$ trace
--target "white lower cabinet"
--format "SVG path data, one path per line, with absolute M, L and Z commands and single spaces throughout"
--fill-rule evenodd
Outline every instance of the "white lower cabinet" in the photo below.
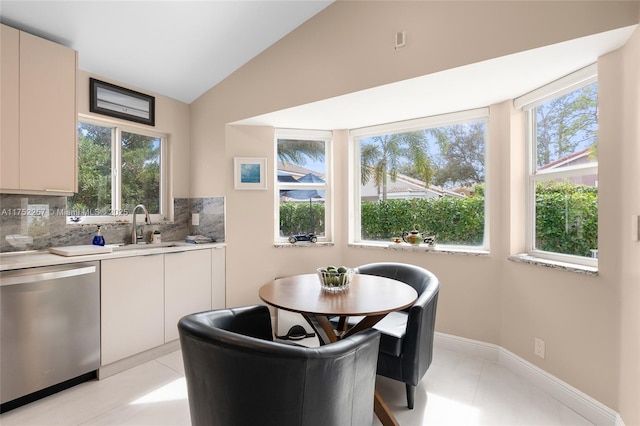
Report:
M 165 254 L 164 275 L 165 308 L 164 327 L 165 342 L 179 338 L 177 324 L 179 319 L 187 314 L 204 311 L 211 309 L 212 278 L 211 255 L 211 250 L 195 250 Z
M 104 366 L 175 340 L 179 338 L 177 326 L 179 319 L 187 314 L 225 307 L 225 247 L 217 247 L 212 249 L 203 249 L 103 260 L 101 264 L 101 365 Z
M 212 309 L 224 309 L 226 306 L 226 270 L 225 266 L 226 260 L 226 251 L 225 247 L 219 247 L 211 249 L 212 287 L 212 294 L 211 305 Z
M 101 261 L 101 364 L 106 365 L 163 344 L 164 340 L 164 255 L 139 256 L 105 260 Z

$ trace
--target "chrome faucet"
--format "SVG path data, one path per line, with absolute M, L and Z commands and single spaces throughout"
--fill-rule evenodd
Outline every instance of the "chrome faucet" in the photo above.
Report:
M 139 204 L 134 207 L 132 214 L 133 214 L 133 219 L 131 235 L 131 244 L 137 244 L 143 242 L 144 239 L 142 226 L 138 235 L 136 228 L 136 212 L 140 207 L 145 214 L 145 224 L 151 225 L 149 214 L 146 208 L 143 204 Z

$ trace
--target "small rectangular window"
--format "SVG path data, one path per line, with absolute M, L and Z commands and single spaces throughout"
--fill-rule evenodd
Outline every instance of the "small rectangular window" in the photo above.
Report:
M 330 183 L 331 175 L 330 150 L 331 132 L 279 130 L 276 133 L 276 157 L 277 168 L 276 193 L 278 198 L 276 214 L 276 232 L 275 241 L 295 243 L 302 242 L 325 242 L 331 240 L 331 190 Z

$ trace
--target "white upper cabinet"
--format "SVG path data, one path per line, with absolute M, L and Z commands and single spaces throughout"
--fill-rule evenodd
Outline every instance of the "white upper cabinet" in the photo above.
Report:
M 3 25 L 0 28 L 0 131 L 0 188 L 19 188 L 19 31 Z
M 1 105 L 2 115 L 0 147 L 0 189 L 4 192 L 14 192 L 60 194 L 71 194 L 77 191 L 76 81 L 77 53 L 72 49 L 3 25 L 1 53 L 2 73 Z

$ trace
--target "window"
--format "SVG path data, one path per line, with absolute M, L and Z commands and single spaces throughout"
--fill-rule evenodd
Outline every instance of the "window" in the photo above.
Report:
M 387 243 L 409 231 L 417 230 L 425 237 L 434 235 L 438 245 L 473 247 L 486 247 L 485 218 L 485 146 L 488 108 L 354 130 L 350 133 L 354 148 L 353 186 L 355 191 L 353 213 L 354 223 L 351 241 Z
M 322 242 L 331 241 L 331 181 L 330 152 L 331 132 L 323 131 L 310 131 L 276 130 L 276 151 L 277 177 L 275 185 L 278 209 L 276 209 L 276 242 L 298 242 L 315 241 Z
M 597 266 L 598 234 L 598 165 L 597 134 L 598 130 L 597 73 L 595 65 L 586 68 L 539 89 L 516 100 L 515 104 L 525 110 L 527 115 L 529 148 L 527 242 L 528 253 L 534 256 L 590 266 Z
M 144 204 L 154 221 L 161 221 L 166 215 L 166 185 L 164 184 L 166 156 L 166 136 L 136 129 L 93 120 L 81 119 L 78 123 L 78 193 L 68 199 L 68 222 L 90 223 L 115 221 L 130 214 L 137 204 Z

